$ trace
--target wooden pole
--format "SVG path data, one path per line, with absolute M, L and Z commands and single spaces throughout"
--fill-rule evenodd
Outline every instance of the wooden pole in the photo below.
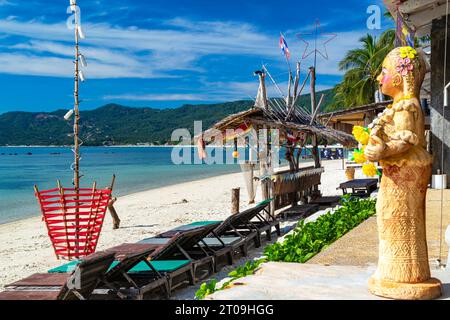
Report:
M 290 71 L 289 75 L 288 90 L 288 94 L 286 98 L 286 112 L 290 112 L 289 111 L 292 106 L 291 105 L 292 97 L 291 93 L 292 89 L 292 74 Z
M 294 95 L 293 93 L 294 100 L 294 102 L 298 94 L 298 89 L 300 78 L 301 65 L 300 62 L 297 62 L 296 71 L 296 73 L 294 85 Z
M 259 168 L 260 168 L 259 172 L 261 188 L 262 198 L 263 201 L 269 199 L 268 195 L 267 182 L 265 175 L 266 175 L 267 149 L 267 138 L 260 135 L 267 133 L 266 127 L 257 126 L 258 138 L 258 150 L 257 154 L 259 163 Z
M 315 69 L 314 67 L 310 67 L 311 77 L 310 86 L 311 84 L 311 115 L 315 115 L 317 106 L 316 103 L 316 94 L 315 90 L 316 76 Z M 312 144 L 313 148 L 312 152 L 314 159 L 316 168 L 320 168 L 321 166 L 319 151 L 317 134 L 312 134 Z
M 118 215 L 116 209 L 115 211 L 114 205 L 117 200 L 117 198 L 112 198 L 108 205 L 108 208 L 113 220 L 113 230 L 116 230 L 120 228 L 120 225 L 121 221 Z
M 233 215 L 239 213 L 240 209 L 240 188 L 236 188 L 232 189 L 232 203 L 231 214 Z
M 271 165 L 270 152 L 270 146 L 268 129 L 267 125 L 263 125 L 264 135 L 264 141 L 259 141 L 262 139 L 258 139 L 259 150 L 258 155 L 260 163 L 260 177 L 265 171 L 264 164 L 268 164 L 268 169 Z M 267 92 L 265 84 L 265 74 L 260 72 L 259 77 L 263 96 L 264 108 L 269 111 L 268 97 L 267 99 Z M 261 181 L 261 185 L 263 200 L 268 200 L 270 197 L 270 184 L 267 179 L 267 177 L 263 177 L 265 178 Z M 260 142 L 265 146 L 261 148 Z M 273 210 L 273 202 L 271 205 L 271 210 Z M 262 149 L 265 151 L 262 155 L 261 151 Z
M 251 192 L 254 198 L 250 199 L 249 204 L 254 204 L 255 202 L 255 181 L 254 172 L 255 164 L 251 162 L 249 163 L 250 169 L 250 184 Z
M 108 205 L 108 209 L 111 215 L 113 222 L 113 230 L 116 230 L 120 228 L 120 225 L 121 221 L 115 209 L 114 205 L 117 201 L 117 198 L 112 198 L 109 203 Z M 108 188 L 112 191 L 114 187 L 116 179 L 116 175 L 114 174 L 112 178 L 112 181 L 110 187 Z
M 260 83 L 260 85 L 262 92 L 264 109 L 268 110 L 269 106 L 267 99 L 267 92 L 265 82 L 265 73 L 263 72 L 258 72 L 259 79 Z
M 263 144 L 266 146 L 261 146 L 261 140 L 259 137 L 258 140 L 259 149 L 258 156 L 260 164 L 260 175 L 261 175 L 266 172 L 265 171 L 264 164 L 266 163 L 267 159 L 267 142 L 266 144 L 267 137 L 265 137 Z M 267 99 L 267 93 L 265 83 L 265 74 L 263 73 L 259 73 L 260 86 L 262 91 L 264 107 L 267 111 L 269 107 Z M 267 184 L 265 180 L 261 180 L 261 185 L 263 200 L 267 200 L 268 199 L 268 195 Z M 263 126 L 262 130 L 265 130 L 264 134 L 267 134 L 267 127 Z M 265 154 L 261 154 L 261 150 L 265 150 Z M 262 127 L 257 128 L 260 130 L 261 128 Z
M 310 79 L 311 97 L 311 115 L 313 115 L 316 109 L 316 94 L 315 90 L 316 76 L 315 69 L 314 67 L 310 67 L 311 76 Z
M 114 187 L 116 179 L 116 175 L 114 174 L 112 178 L 111 184 L 110 187 L 111 192 L 112 191 Z

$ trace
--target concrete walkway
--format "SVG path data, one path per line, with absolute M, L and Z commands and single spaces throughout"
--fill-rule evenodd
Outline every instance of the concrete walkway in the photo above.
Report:
M 255 275 L 240 279 L 229 289 L 217 292 L 206 299 L 209 300 L 381 300 L 383 299 L 372 295 L 367 290 L 367 281 L 374 271 L 376 267 L 340 266 L 329 266 L 306 264 L 275 263 L 271 262 L 261 266 Z M 433 276 L 439 278 L 444 284 L 444 296 L 440 299 L 450 300 L 450 272 L 438 271 L 433 271 Z

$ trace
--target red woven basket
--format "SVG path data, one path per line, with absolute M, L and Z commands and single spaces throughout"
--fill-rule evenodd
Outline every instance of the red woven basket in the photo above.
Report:
M 80 189 L 75 193 L 75 189 L 57 188 L 52 190 L 40 191 L 36 191 L 36 195 L 39 201 L 41 209 L 55 253 L 58 259 L 70 260 L 79 259 L 95 252 L 108 205 L 111 199 L 111 189 Z

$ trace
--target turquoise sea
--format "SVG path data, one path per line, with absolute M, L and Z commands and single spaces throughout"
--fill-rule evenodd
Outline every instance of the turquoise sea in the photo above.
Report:
M 100 188 L 110 185 L 113 173 L 117 176 L 114 192 L 114 196 L 121 196 L 136 192 L 169 185 L 240 171 L 239 165 L 226 165 L 222 164 L 208 165 L 174 165 L 171 160 L 172 148 L 161 147 L 82 147 L 81 171 L 84 176 L 81 181 L 83 187 L 91 187 L 95 180 Z M 33 187 L 36 183 L 41 190 L 55 188 L 58 178 L 66 188 L 72 186 L 72 172 L 70 168 L 73 158 L 72 148 L 34 147 L 0 147 L 0 223 L 5 223 L 29 217 L 40 215 L 38 204 L 34 196 Z M 187 148 L 187 154 L 191 153 L 192 157 L 198 157 L 195 149 Z
M 94 181 L 102 188 L 110 185 L 114 173 L 117 177 L 114 189 L 114 196 L 121 196 L 164 186 L 201 179 L 224 174 L 240 172 L 240 167 L 235 159 L 235 164 L 188 164 L 176 165 L 172 162 L 172 156 L 173 148 L 167 147 L 81 147 L 81 172 L 83 176 L 81 180 L 81 186 L 91 188 Z M 70 168 L 73 161 L 73 154 L 70 147 L 0 147 L 0 224 L 40 215 L 39 207 L 34 194 L 34 185 L 38 186 L 40 190 L 52 189 L 56 187 L 58 178 L 64 187 L 71 187 L 73 173 Z M 209 159 L 217 159 L 216 154 L 222 154 L 223 163 L 228 159 L 233 161 L 232 156 L 233 148 L 208 149 Z M 193 163 L 201 163 L 197 155 L 197 148 L 185 147 L 181 154 L 191 159 Z M 284 150 L 280 149 L 280 160 L 283 165 L 287 164 L 283 158 Z M 303 154 L 306 158 L 311 155 L 310 150 L 304 149 Z M 248 157 L 244 150 L 240 150 L 241 157 Z

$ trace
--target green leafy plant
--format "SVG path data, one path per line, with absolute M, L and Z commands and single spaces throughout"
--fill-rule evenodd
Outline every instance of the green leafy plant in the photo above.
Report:
M 200 289 L 196 292 L 195 296 L 198 300 L 202 300 L 203 299 L 207 296 L 217 291 L 216 287 L 217 283 L 217 281 L 218 280 L 214 279 L 209 282 L 205 283 L 203 283 L 200 287 Z
M 230 272 L 228 275 L 233 278 L 236 279 L 248 276 L 254 274 L 255 270 L 258 269 L 261 264 L 267 260 L 265 259 L 260 259 L 258 260 L 250 261 L 245 264 L 244 265 L 239 267 L 234 271 Z
M 239 267 L 235 270 L 229 273 L 228 276 L 232 278 L 227 281 L 219 288 L 217 288 L 217 283 L 218 283 L 216 279 L 211 280 L 210 282 L 204 283 L 201 285 L 200 289 L 196 292 L 195 297 L 199 300 L 203 300 L 206 296 L 218 291 L 222 290 L 226 288 L 233 282 L 238 279 L 251 275 L 258 269 L 261 264 L 268 260 L 264 258 L 258 260 L 250 261 Z
M 251 275 L 259 268 L 262 263 L 269 261 L 283 262 L 304 263 L 309 260 L 332 243 L 376 213 L 376 201 L 373 199 L 360 199 L 347 195 L 341 198 L 341 207 L 332 213 L 330 212 L 320 217 L 314 222 L 307 223 L 303 220 L 299 222 L 292 234 L 288 235 L 283 243 L 277 243 L 267 246 L 264 251 L 265 257 L 261 259 L 248 262 L 228 274 L 232 278 L 223 284 L 220 288 L 216 288 L 217 282 L 215 279 L 208 283 L 204 283 L 196 293 L 196 298 L 200 300 L 213 293 L 227 288 L 230 284 L 238 279 Z
M 371 199 L 363 200 L 348 196 L 344 196 L 341 201 L 342 206 L 333 213 L 328 213 L 318 218 L 315 222 L 307 223 L 301 221 L 292 234 L 288 235 L 283 243 L 276 243 L 267 247 L 264 252 L 265 255 L 269 261 L 276 261 L 305 263 L 330 244 L 340 238 L 348 232 L 370 217 L 375 214 L 375 200 Z

